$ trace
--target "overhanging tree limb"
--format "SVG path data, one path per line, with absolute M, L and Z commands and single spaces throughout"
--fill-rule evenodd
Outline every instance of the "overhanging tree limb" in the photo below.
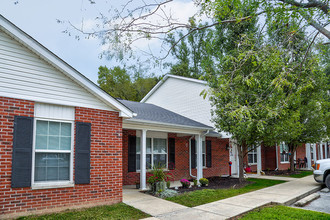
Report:
M 284 3 L 288 4 L 301 8 L 318 8 L 324 12 L 326 14 L 328 14 L 330 10 L 330 8 L 327 3 L 319 1 L 313 0 L 309 0 L 309 2 L 307 3 L 299 2 L 292 0 L 278 0 Z

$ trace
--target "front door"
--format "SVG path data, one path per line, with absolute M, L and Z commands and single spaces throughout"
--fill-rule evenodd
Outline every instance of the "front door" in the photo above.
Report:
M 232 163 L 231 169 L 232 175 L 238 175 L 238 158 L 237 145 L 235 144 L 231 141 L 230 140 L 229 156 L 229 161 L 233 162 Z

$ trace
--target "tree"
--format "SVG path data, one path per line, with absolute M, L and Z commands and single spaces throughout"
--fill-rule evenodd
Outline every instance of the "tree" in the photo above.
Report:
M 100 66 L 98 74 L 98 81 L 97 81 L 101 88 L 112 96 L 117 98 L 134 101 L 140 101 L 155 85 L 159 80 L 157 77 L 153 76 L 146 77 L 141 74 L 142 73 L 136 72 L 133 81 L 132 78 L 126 69 L 116 66 L 110 69 L 105 66 Z
M 208 45 L 210 40 L 214 38 L 213 34 L 215 30 L 209 29 L 204 29 L 197 31 L 193 32 L 187 36 L 185 36 L 185 33 L 181 31 L 181 32 L 169 34 L 165 40 L 171 47 L 171 54 L 177 62 L 174 64 L 170 63 L 166 63 L 165 66 L 171 66 L 169 74 L 182 76 L 199 79 L 203 75 L 204 72 L 201 66 L 204 60 L 206 60 L 209 55 Z M 197 25 L 195 20 L 191 19 L 190 22 L 193 28 Z M 213 53 L 214 53 L 217 48 L 213 48 Z M 186 31 L 190 32 L 191 28 Z M 203 26 L 202 24 L 197 26 Z
M 165 8 L 172 5 L 174 0 L 162 0 L 158 2 L 148 0 L 137 3 L 134 1 L 128 1 L 123 4 L 122 8 L 107 11 L 115 14 L 101 14 L 97 18 L 99 24 L 89 32 L 75 26 L 73 27 L 85 35 L 101 37 L 103 43 L 110 46 L 106 53 L 111 57 L 116 54 L 121 58 L 123 54 L 132 52 L 132 44 L 137 41 L 143 39 L 159 39 L 166 40 L 168 33 L 173 33 L 178 30 L 189 30 L 184 36 L 188 36 L 197 31 L 214 27 L 220 24 L 233 24 L 247 22 L 252 18 L 262 18 L 266 21 L 273 20 L 278 23 L 286 24 L 288 19 L 293 19 L 302 27 L 309 27 L 313 28 L 312 36 L 321 35 L 330 43 L 330 32 L 328 28 L 330 15 L 329 10 L 329 0 L 304 0 L 300 1 L 292 0 L 253 0 L 247 1 L 251 9 L 249 14 L 243 14 L 239 11 L 234 11 L 230 9 L 241 4 L 239 0 L 217 0 L 213 1 L 203 0 L 193 0 L 199 9 L 195 16 L 196 20 L 200 20 L 204 14 L 213 21 L 211 23 L 200 26 L 196 26 L 192 23 L 178 22 L 175 17 Z M 96 0 L 90 3 L 97 4 Z
M 101 88 L 112 96 L 116 98 L 124 99 L 129 100 L 135 100 L 136 95 L 136 91 L 133 86 L 131 80 L 130 76 L 125 69 L 123 69 L 117 66 L 111 69 L 109 69 L 105 66 L 100 66 L 99 68 L 98 77 L 98 81 L 97 81 Z

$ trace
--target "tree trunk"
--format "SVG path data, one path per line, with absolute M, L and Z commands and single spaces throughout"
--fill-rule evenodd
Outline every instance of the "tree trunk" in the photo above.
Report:
M 244 144 L 242 145 L 237 145 L 237 149 L 239 161 L 239 181 L 240 183 L 244 181 L 244 173 L 243 160 L 243 156 Z
M 293 171 L 295 170 L 294 157 L 294 152 L 291 152 L 290 159 L 289 157 L 290 161 L 290 170 Z
M 290 158 L 289 156 L 290 164 L 290 170 L 293 171 L 295 170 L 294 156 L 297 148 L 294 144 L 289 144 L 288 147 L 289 145 L 289 150 L 291 153 Z

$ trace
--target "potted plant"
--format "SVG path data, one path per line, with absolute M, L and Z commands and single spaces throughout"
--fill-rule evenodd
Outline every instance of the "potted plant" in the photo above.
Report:
M 161 165 L 155 165 L 150 172 L 149 176 L 147 180 L 147 181 L 150 186 L 152 193 L 156 193 L 165 190 L 167 183 L 171 177 L 171 174 L 167 173 L 166 172 Z
M 201 178 L 200 180 L 199 178 L 199 182 L 200 182 L 202 187 L 205 187 L 209 182 L 209 180 L 205 178 Z
M 190 185 L 190 181 L 186 179 L 181 179 L 180 182 L 181 183 L 183 188 L 189 188 Z

